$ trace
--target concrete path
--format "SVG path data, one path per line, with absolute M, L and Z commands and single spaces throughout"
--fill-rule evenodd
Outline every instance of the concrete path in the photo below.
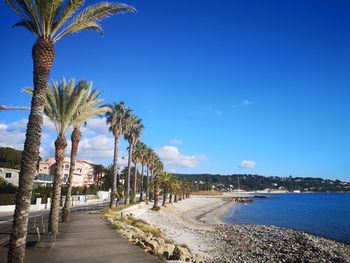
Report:
M 119 263 L 131 263 L 140 262 L 149 263 L 163 262 L 152 255 L 145 252 L 140 248 L 130 243 L 120 235 L 111 227 L 107 221 L 103 219 L 101 214 L 91 214 L 85 213 L 83 214 L 77 214 L 72 216 L 72 221 L 68 224 L 60 224 L 60 231 L 52 248 L 27 248 L 26 253 L 26 263 L 49 262 L 58 262 L 83 263 L 103 262 L 110 263 L 114 262 Z

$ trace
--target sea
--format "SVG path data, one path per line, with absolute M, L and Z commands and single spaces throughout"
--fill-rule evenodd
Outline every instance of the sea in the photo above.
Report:
M 300 194 L 271 194 L 272 198 L 255 198 L 256 203 L 249 203 L 239 204 L 233 207 L 224 219 L 226 223 L 239 224 L 260 224 L 271 225 L 288 228 L 301 231 L 335 240 L 345 243 L 350 244 L 350 193 L 302 193 Z

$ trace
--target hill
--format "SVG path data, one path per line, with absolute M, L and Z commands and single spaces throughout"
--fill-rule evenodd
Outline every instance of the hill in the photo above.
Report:
M 192 181 L 197 190 L 209 190 L 213 188 L 220 191 L 230 191 L 238 188 L 247 191 L 253 191 L 269 189 L 272 190 L 286 190 L 292 192 L 298 190 L 302 192 L 350 192 L 350 183 L 337 180 L 333 180 L 320 178 L 304 177 L 294 177 L 290 176 L 288 177 L 266 176 L 247 174 L 234 174 L 230 175 L 210 174 L 173 174 L 180 178 Z
M 21 159 L 22 155 L 22 151 L 17 150 L 9 147 L 0 147 L 0 167 L 16 169 L 19 170 L 20 168 Z

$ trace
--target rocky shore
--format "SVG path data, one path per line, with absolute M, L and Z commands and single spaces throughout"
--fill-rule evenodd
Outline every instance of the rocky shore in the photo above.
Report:
M 316 263 L 325 262 L 350 262 L 350 250 L 349 246 L 341 243 L 293 230 L 271 226 L 259 225 L 219 225 L 214 233 L 208 233 L 207 237 L 217 248 L 220 257 L 213 259 L 213 262 L 246 262 L 250 263 L 259 262 L 312 262 Z

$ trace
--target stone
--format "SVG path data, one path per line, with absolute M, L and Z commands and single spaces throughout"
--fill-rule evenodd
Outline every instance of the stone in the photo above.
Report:
M 180 260 L 188 262 L 192 261 L 191 260 L 192 256 L 188 249 L 184 247 L 176 245 L 174 250 L 172 259 L 176 260 Z
M 203 257 L 202 257 L 198 255 L 194 257 L 192 261 L 194 263 L 204 263 L 204 261 Z
M 159 255 L 165 258 L 166 259 L 170 259 L 173 255 L 173 251 L 174 253 L 175 246 L 174 244 L 166 243 L 165 244 L 160 246 L 157 252 L 158 252 L 158 256 Z

